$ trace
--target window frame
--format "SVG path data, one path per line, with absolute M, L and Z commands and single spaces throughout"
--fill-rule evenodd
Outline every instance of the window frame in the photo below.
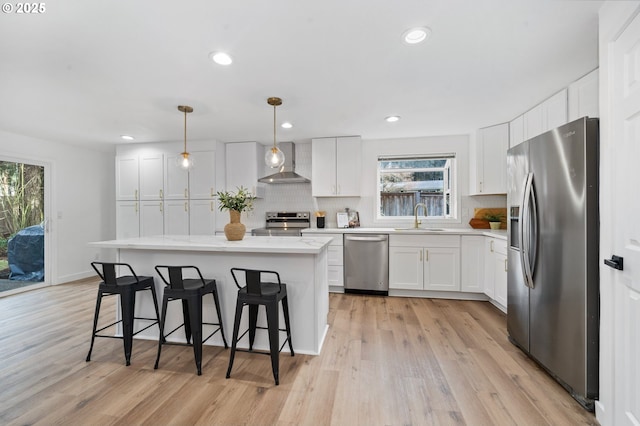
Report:
M 376 188 L 375 195 L 376 199 L 375 208 L 376 208 L 375 217 L 376 221 L 384 222 L 414 220 L 414 215 L 408 216 L 385 216 L 381 215 L 381 191 L 382 187 L 381 182 L 381 178 L 384 173 L 379 166 L 382 161 L 423 160 L 448 160 L 443 168 L 437 168 L 443 170 L 443 189 L 442 193 L 443 201 L 443 215 L 435 217 L 429 216 L 419 215 L 417 219 L 440 223 L 457 223 L 460 221 L 457 203 L 459 198 L 457 180 L 457 171 L 458 153 L 454 152 L 448 153 L 440 153 L 405 155 L 378 155 L 376 161 Z M 410 168 L 412 169 L 389 169 L 390 172 L 399 170 L 408 171 L 427 171 L 423 169 Z

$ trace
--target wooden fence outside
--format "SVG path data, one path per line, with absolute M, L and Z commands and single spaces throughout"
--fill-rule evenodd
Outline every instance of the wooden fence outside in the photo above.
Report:
M 414 216 L 414 206 L 418 203 L 424 203 L 427 207 L 428 216 L 443 216 L 444 196 L 442 193 L 422 193 L 418 191 L 413 191 L 409 192 L 381 192 L 381 214 L 384 216 Z M 421 209 L 419 214 L 424 214 Z

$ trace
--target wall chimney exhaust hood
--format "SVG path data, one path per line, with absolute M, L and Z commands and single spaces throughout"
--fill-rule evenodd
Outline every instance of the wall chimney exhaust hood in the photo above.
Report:
M 300 183 L 308 183 L 311 181 L 305 177 L 295 173 L 295 146 L 293 142 L 280 142 L 279 145 L 280 150 L 284 153 L 285 161 L 277 173 L 272 174 L 259 179 L 259 182 L 273 184 Z

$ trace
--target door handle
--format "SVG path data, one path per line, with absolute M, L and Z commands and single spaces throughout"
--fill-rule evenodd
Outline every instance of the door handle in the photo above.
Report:
M 623 270 L 623 257 L 612 255 L 612 259 L 604 259 L 604 261 L 605 265 L 618 270 Z

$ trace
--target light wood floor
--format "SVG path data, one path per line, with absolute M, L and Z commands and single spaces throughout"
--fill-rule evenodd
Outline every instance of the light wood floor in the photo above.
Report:
M 98 339 L 90 362 L 86 362 L 96 291 L 95 284 L 85 282 L 45 288 L 0 299 L 0 425 L 103 425 L 107 424 L 186 425 L 197 424 L 300 425 L 547 425 L 598 424 L 592 414 L 583 410 L 568 394 L 507 340 L 505 316 L 487 302 L 452 301 L 330 294 L 330 330 L 320 357 L 281 354 L 280 386 L 273 386 L 269 357 L 237 353 L 232 379 L 224 379 L 230 351 L 210 346 L 204 348 L 202 376 L 196 376 L 191 347 L 164 346 L 160 369 L 153 370 L 157 344 L 142 340 L 135 340 L 131 366 L 125 366 L 121 339 Z M 113 301 L 104 305 L 103 312 L 115 312 Z M 233 324 L 227 324 L 228 336 Z

